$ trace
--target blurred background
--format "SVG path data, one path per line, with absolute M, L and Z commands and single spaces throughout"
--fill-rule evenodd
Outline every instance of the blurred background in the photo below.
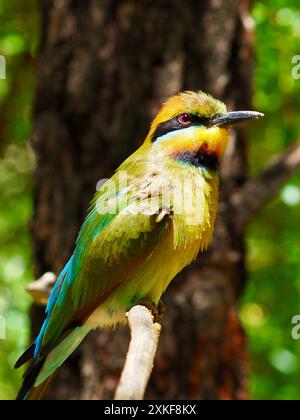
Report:
M 29 226 L 33 213 L 33 198 L 35 158 L 28 142 L 31 136 L 33 116 L 33 103 L 36 84 L 37 54 L 41 36 L 40 26 L 41 12 L 38 1 L 30 0 L 25 2 L 0 0 L 0 54 L 6 57 L 6 79 L 0 80 L 0 314 L 7 319 L 7 340 L 0 340 L 0 399 L 10 399 L 15 397 L 22 372 L 12 370 L 14 363 L 30 339 L 29 309 L 31 301 L 24 290 L 27 283 L 34 279 L 32 249 Z M 249 275 L 248 284 L 239 306 L 239 315 L 248 337 L 251 362 L 250 395 L 252 399 L 300 399 L 300 342 L 291 339 L 291 318 L 300 312 L 300 253 L 299 228 L 300 206 L 300 175 L 290 180 L 284 187 L 277 198 L 256 217 L 247 232 L 247 267 Z M 292 78 L 292 57 L 300 54 L 300 19 L 299 0 L 256 0 L 253 4 L 252 15 L 255 25 L 255 70 L 253 107 L 267 115 L 264 121 L 250 129 L 249 170 L 251 174 L 257 173 L 273 155 L 280 152 L 297 139 L 300 131 L 300 81 Z

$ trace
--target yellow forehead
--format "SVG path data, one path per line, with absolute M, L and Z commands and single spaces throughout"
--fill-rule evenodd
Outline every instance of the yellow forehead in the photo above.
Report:
M 222 114 L 226 112 L 226 108 L 225 104 L 202 92 L 197 92 L 187 91 L 172 97 L 165 102 L 157 116 L 153 122 L 151 128 L 152 133 L 159 124 L 175 117 L 181 113 L 185 112 L 194 114 L 203 117 L 209 118 L 219 114 Z

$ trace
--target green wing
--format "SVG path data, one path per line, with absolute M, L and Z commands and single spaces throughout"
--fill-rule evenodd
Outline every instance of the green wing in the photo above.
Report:
M 162 238 L 167 232 L 169 225 L 169 217 L 162 211 L 160 196 L 142 199 L 136 199 L 126 194 L 118 200 L 118 208 L 116 214 L 109 212 L 111 208 L 109 204 L 105 214 L 99 214 L 96 199 L 90 213 L 80 232 L 75 252 L 58 281 L 48 307 L 48 317 L 39 338 L 38 347 L 45 349 L 54 347 L 65 331 L 69 331 L 84 323 L 88 316 L 104 302 L 119 285 L 131 277 L 134 272 L 146 261 Z

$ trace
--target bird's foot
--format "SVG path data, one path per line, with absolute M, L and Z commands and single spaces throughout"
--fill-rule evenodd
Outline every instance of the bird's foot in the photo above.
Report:
M 161 321 L 166 311 L 165 306 L 162 300 L 160 300 L 158 304 L 158 310 L 159 322 Z
M 146 299 L 139 302 L 139 305 L 144 306 L 152 313 L 154 320 L 155 323 L 160 323 L 162 319 L 165 312 L 165 308 L 163 302 L 160 300 L 158 304 L 158 305 Z

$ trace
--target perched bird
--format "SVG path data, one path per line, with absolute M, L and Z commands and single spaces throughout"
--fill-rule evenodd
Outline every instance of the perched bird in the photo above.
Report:
M 153 122 L 149 133 L 141 147 L 123 163 L 113 177 L 101 186 L 96 194 L 87 217 L 80 231 L 74 253 L 58 277 L 46 310 L 46 318 L 39 335 L 33 344 L 16 363 L 16 368 L 29 361 L 30 363 L 17 399 L 40 399 L 59 368 L 78 346 L 89 332 L 98 327 L 110 327 L 126 322 L 126 311 L 135 305 L 147 302 L 151 305 L 158 305 L 161 297 L 172 279 L 186 266 L 192 262 L 200 251 L 206 249 L 211 238 L 217 214 L 219 185 L 218 168 L 229 138 L 228 128 L 239 123 L 260 118 L 263 114 L 248 111 L 238 112 L 227 112 L 224 104 L 202 92 L 183 92 L 169 99 L 164 105 Z

